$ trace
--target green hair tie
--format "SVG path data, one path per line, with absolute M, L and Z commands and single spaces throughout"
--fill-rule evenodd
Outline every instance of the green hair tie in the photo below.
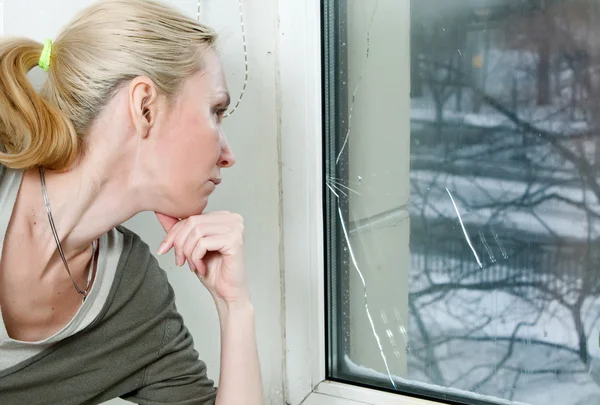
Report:
M 46 39 L 44 43 L 44 47 L 40 57 L 39 63 L 39 67 L 43 69 L 43 70 L 47 72 L 50 66 L 51 55 L 52 49 L 52 40 L 50 39 Z

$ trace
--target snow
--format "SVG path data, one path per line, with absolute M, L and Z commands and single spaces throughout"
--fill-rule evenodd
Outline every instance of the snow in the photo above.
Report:
M 412 299 L 428 332 L 435 360 L 447 386 L 436 385 L 429 371 L 432 365 L 422 357 L 427 351 L 422 342 L 413 312 L 407 325 L 399 325 L 408 330 L 408 374 L 403 378 L 394 376 L 395 381 L 406 388 L 417 387 L 498 404 L 536 404 L 585 405 L 600 404 L 600 349 L 598 345 L 600 297 L 588 296 L 581 309 L 590 359 L 588 367 L 577 357 L 578 339 L 573 322 L 573 315 L 565 305 L 569 303 L 569 294 L 564 294 L 562 302 L 548 300 L 539 308 L 539 296 L 518 296 L 515 291 L 496 289 L 484 291 L 469 291 L 459 287 L 477 279 L 477 271 L 492 272 L 492 268 L 478 269 L 473 259 L 471 276 L 464 276 L 451 270 L 460 268 L 458 259 L 412 252 L 409 288 L 412 293 L 426 288 L 433 283 L 456 283 L 454 290 L 441 300 L 425 305 L 424 301 L 435 296 Z M 600 237 L 599 221 L 591 221 L 582 209 L 561 201 L 549 200 L 527 209 L 510 206 L 511 202 L 527 193 L 555 194 L 585 204 L 590 209 L 600 214 L 600 205 L 595 194 L 574 184 L 553 182 L 551 178 L 544 184 L 527 182 L 514 176 L 510 179 L 442 173 L 431 170 L 412 170 L 411 175 L 411 199 L 409 210 L 412 218 L 424 217 L 430 220 L 445 218 L 456 220 L 456 231 L 463 237 L 457 213 L 445 189 L 449 189 L 456 201 L 460 217 L 472 229 L 500 225 L 512 231 L 525 241 L 528 237 L 543 235 L 549 243 L 559 239 L 587 243 L 589 237 Z M 353 375 L 376 377 L 388 388 L 389 375 L 356 364 L 346 356 L 346 366 Z M 572 288 L 573 279 L 552 279 L 557 292 Z M 509 349 L 512 334 L 521 322 L 511 356 L 498 368 Z M 518 268 L 524 277 L 540 272 L 540 268 Z M 497 252 L 498 266 L 511 266 L 510 257 L 503 257 Z M 508 206 L 500 216 L 494 207 L 476 208 L 487 204 Z M 442 265 L 439 271 L 419 266 L 436 261 Z M 368 195 L 366 183 L 354 187 L 362 195 Z M 485 376 L 494 371 L 498 371 L 487 383 L 477 386 Z M 491 259 L 491 253 L 479 250 L 478 255 Z M 569 177 L 558 171 L 554 177 L 559 180 Z M 399 340 L 387 330 L 389 339 Z M 385 357 L 398 359 L 390 353 Z M 522 370 L 517 381 L 517 369 Z M 393 212 L 386 217 L 395 218 Z M 427 191 L 427 199 L 421 196 Z M 402 217 L 400 209 L 396 215 Z
M 570 405 L 600 405 L 600 296 L 590 294 L 584 299 L 580 316 L 587 339 L 588 365 L 579 358 L 579 344 L 572 304 L 583 281 L 578 271 L 595 271 L 581 264 L 571 264 L 576 248 L 600 237 L 600 220 L 589 217 L 581 205 L 600 217 L 600 200 L 588 187 L 574 163 L 567 161 L 546 141 L 534 134 L 523 135 L 510 119 L 489 106 L 483 105 L 475 114 L 473 93 L 463 88 L 461 112 L 457 110 L 457 98 L 452 94 L 442 107 L 443 122 L 437 123 L 436 106 L 431 92 L 424 86 L 424 97 L 411 99 L 411 195 L 409 210 L 412 224 L 423 218 L 425 225 L 420 232 L 429 232 L 425 226 L 440 220 L 456 221 L 455 235 L 433 235 L 438 239 L 466 240 L 459 222 L 463 221 L 471 239 L 479 238 L 478 230 L 490 236 L 490 248 L 484 241 L 474 246 L 478 256 L 484 258 L 487 267 L 480 269 L 473 257 L 443 256 L 438 246 L 419 246 L 411 252 L 409 287 L 414 307 L 407 324 L 396 325 L 387 330 L 389 339 L 400 341 L 390 330 L 408 330 L 407 355 L 399 357 L 407 363 L 407 375 L 392 377 L 404 388 L 414 387 L 497 404 Z M 562 94 L 553 94 L 550 106 L 535 106 L 535 80 L 531 80 L 537 59 L 536 53 L 490 49 L 488 78 L 484 91 L 516 114 L 518 118 L 561 139 L 561 145 L 591 164 L 595 162 L 596 141 L 583 138 L 573 142 L 572 137 L 594 129 L 579 112 L 570 110 L 572 73 L 564 72 L 550 81 L 563 83 Z M 561 293 L 560 299 L 550 299 L 534 289 L 524 292 L 497 286 L 481 291 L 461 288 L 484 278 L 493 283 L 497 274 L 510 274 L 521 281 L 551 270 L 552 289 Z M 513 234 L 525 247 L 524 257 L 535 255 L 526 243 L 544 244 L 557 262 L 548 270 L 535 260 L 525 260 L 516 264 L 511 252 L 504 252 L 500 241 L 491 239 L 494 226 Z M 347 355 L 343 358 L 347 371 L 354 375 L 376 378 L 389 389 L 389 376 L 381 371 L 362 366 Z M 422 296 L 416 294 L 436 284 L 453 284 L 447 295 L 431 294 Z M 572 204 L 554 198 L 523 208 L 514 201 L 531 201 L 550 194 L 576 202 Z M 406 207 L 377 220 L 389 224 L 402 217 Z M 363 197 L 373 193 L 364 182 L 354 187 Z M 420 333 L 417 316 L 427 330 L 429 345 Z M 588 275 L 588 283 L 599 283 L 600 271 Z M 411 235 L 411 240 L 423 244 L 429 235 Z M 513 82 L 519 97 L 515 106 L 511 106 Z M 559 244 L 573 248 L 571 252 L 559 251 Z M 533 180 L 526 179 L 527 169 L 533 170 Z M 435 365 L 444 381 L 436 381 Z M 488 381 L 479 385 L 488 374 L 496 372 Z M 456 210 L 445 188 L 457 202 Z M 396 356 L 386 353 L 386 357 L 398 361 Z
M 588 398 L 600 399 L 599 381 L 600 373 L 600 354 L 595 348 L 595 334 L 589 333 L 589 343 L 592 353 L 596 353 L 588 370 L 584 370 L 574 354 L 552 345 L 566 345 L 576 350 L 576 338 L 564 309 L 556 303 L 551 303 L 536 324 L 519 330 L 520 343 L 515 343 L 514 352 L 504 367 L 519 367 L 525 370 L 521 380 L 514 392 L 513 402 L 507 400 L 514 377 L 513 372 L 501 372 L 476 392 L 470 390 L 500 361 L 508 349 L 508 342 L 503 337 L 509 338 L 518 322 L 534 321 L 535 314 L 527 314 L 527 304 L 504 292 L 482 293 L 459 291 L 452 300 L 439 301 L 439 305 L 432 305 L 420 313 L 435 348 L 436 360 L 448 386 L 433 385 L 430 378 L 423 371 L 432 364 L 424 363 L 420 356 L 425 353 L 412 317 L 409 326 L 408 375 L 403 378 L 394 375 L 394 381 L 405 388 L 418 387 L 442 393 L 456 394 L 466 398 L 484 400 L 496 404 L 510 404 L 523 403 L 540 405 L 550 403 L 565 405 L 575 404 Z M 378 378 L 383 386 L 389 387 L 389 378 L 387 374 L 357 365 L 346 355 L 346 368 L 352 375 Z M 485 313 L 489 315 L 506 313 L 502 317 L 470 335 L 471 339 L 444 342 L 451 336 L 463 337 L 468 335 L 468 331 L 481 324 Z M 587 311 L 598 315 L 598 299 L 587 305 Z M 551 369 L 557 372 L 541 375 L 535 375 L 535 369 Z M 474 303 L 478 295 L 481 300 L 475 309 L 472 305 L 458 305 L 459 301 Z M 571 375 L 560 373 L 570 369 L 580 370 L 578 374 Z M 488 341 L 477 341 L 476 337 L 493 337 Z M 448 305 L 453 308 L 454 314 L 448 314 Z M 480 367 L 476 373 L 469 372 L 474 367 Z M 536 344 L 535 339 L 543 341 L 545 345 Z M 581 402 L 586 405 L 596 402 Z M 588 325 L 593 324 L 588 318 Z M 388 337 L 393 340 L 393 334 Z
M 510 225 L 514 230 L 543 235 L 557 235 L 563 238 L 571 238 L 586 241 L 590 235 L 593 238 L 600 236 L 600 224 L 589 219 L 585 211 L 563 201 L 551 200 L 538 204 L 531 208 L 521 209 L 512 206 L 504 210 L 498 219 L 498 207 L 507 204 L 528 192 L 534 194 L 542 189 L 541 196 L 553 194 L 581 202 L 588 201 L 587 206 L 595 212 L 600 214 L 600 204 L 592 190 L 584 191 L 579 187 L 536 184 L 532 185 L 522 181 L 515 181 L 481 177 L 470 177 L 446 174 L 430 171 L 413 171 L 410 176 L 413 189 L 411 196 L 411 215 L 424 215 L 429 218 L 454 218 L 458 220 L 457 214 L 445 190 L 447 187 L 458 201 L 459 212 L 464 222 L 484 226 L 492 222 L 502 222 L 505 226 Z M 419 195 L 429 190 L 427 201 Z M 473 209 L 471 208 L 490 204 L 490 208 Z
M 494 397 L 482 395 L 467 391 L 446 387 L 442 387 L 435 385 L 407 379 L 396 376 L 392 376 L 397 385 L 400 385 L 406 388 L 417 388 L 424 389 L 440 393 L 441 394 L 452 394 L 475 400 L 486 401 L 493 404 L 504 405 L 527 405 L 527 404 L 516 402 L 500 400 Z M 361 366 L 356 364 L 346 355 L 344 358 L 345 366 L 350 373 L 354 375 L 383 380 L 389 380 L 389 376 L 367 367 Z

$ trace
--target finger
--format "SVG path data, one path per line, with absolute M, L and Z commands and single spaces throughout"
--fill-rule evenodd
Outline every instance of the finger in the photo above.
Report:
M 207 224 L 212 223 L 227 224 L 231 226 L 235 226 L 237 224 L 243 224 L 243 218 L 238 214 L 233 213 L 226 211 L 216 211 L 212 212 L 208 212 L 197 216 L 191 217 L 189 219 L 193 220 L 199 224 Z
M 204 259 L 208 253 L 201 242 L 202 241 L 198 241 L 192 254 L 189 260 L 189 262 L 193 263 L 194 271 L 198 276 L 202 277 L 201 281 L 206 275 L 207 271 L 206 264 Z
M 174 225 L 178 223 L 179 221 L 178 219 L 167 215 L 156 212 L 155 213 L 155 214 L 159 222 L 163 228 L 167 233 L 172 229 Z
M 216 222 L 208 222 L 208 223 L 189 220 L 190 224 L 187 224 L 193 228 L 192 235 L 197 237 L 197 238 L 209 236 L 229 233 L 233 231 L 233 227 L 230 223 Z
M 201 276 L 206 277 L 206 267 L 204 259 L 210 252 L 219 252 L 224 251 L 230 239 L 228 235 L 214 235 L 205 237 L 199 240 L 195 247 L 191 256 L 191 260 L 196 268 L 196 273 Z
M 243 234 L 243 218 L 237 214 L 233 214 L 225 211 L 220 211 L 191 217 L 184 220 L 178 221 L 170 229 L 159 249 L 158 255 L 168 252 L 176 243 L 179 248 L 176 252 L 178 266 L 184 265 L 185 261 L 183 254 L 183 248 L 185 244 L 185 239 L 191 235 L 190 229 L 193 228 L 193 235 L 198 238 L 210 235 L 224 234 L 236 231 Z M 166 230 L 173 222 L 174 218 L 157 213 L 157 217 L 165 223 L 164 226 Z
M 186 223 L 186 220 L 181 220 L 172 227 L 164 238 L 157 252 L 157 254 L 161 255 L 167 253 L 173 246 L 174 241 L 181 229 Z
M 198 240 L 198 237 L 194 237 L 192 234 L 194 230 L 194 225 L 189 222 L 190 221 L 185 220 L 185 222 L 180 228 L 177 232 L 172 242 L 173 248 L 175 253 L 176 261 L 176 266 L 183 266 L 186 261 L 185 246 L 189 239 L 191 243 Z
M 173 242 L 177 258 L 177 265 L 183 265 L 186 260 L 190 264 L 192 253 L 199 239 L 213 235 L 224 234 L 230 231 L 230 227 L 226 225 L 214 223 L 215 224 L 196 224 L 191 220 L 188 219 L 178 232 Z
M 196 238 L 190 235 L 186 240 L 182 250 L 184 256 L 191 270 L 195 272 L 198 267 L 192 259 L 193 253 L 200 238 Z
M 214 275 L 213 277 L 214 271 L 209 266 L 209 262 L 221 254 L 217 252 L 206 251 L 204 257 L 199 261 L 198 270 L 195 272 L 200 279 L 200 281 L 204 284 L 206 280 L 208 284 L 214 284 Z

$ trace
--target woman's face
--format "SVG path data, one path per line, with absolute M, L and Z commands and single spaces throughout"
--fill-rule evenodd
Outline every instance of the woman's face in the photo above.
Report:
M 221 122 L 230 102 L 230 98 L 220 61 L 215 52 L 210 50 L 203 55 L 204 69 L 199 73 L 189 78 L 169 109 L 169 113 L 157 121 L 156 153 L 158 157 L 152 171 L 157 177 L 156 182 L 162 186 L 159 208 L 162 214 L 180 218 L 184 218 L 202 213 L 206 206 L 210 195 L 221 181 L 221 169 L 230 167 L 236 162 L 222 129 Z

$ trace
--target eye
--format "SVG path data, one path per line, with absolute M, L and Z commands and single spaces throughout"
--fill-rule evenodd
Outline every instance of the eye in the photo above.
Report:
M 214 108 L 213 112 L 217 117 L 219 121 L 221 121 L 227 110 L 226 108 L 219 107 L 215 109 Z

